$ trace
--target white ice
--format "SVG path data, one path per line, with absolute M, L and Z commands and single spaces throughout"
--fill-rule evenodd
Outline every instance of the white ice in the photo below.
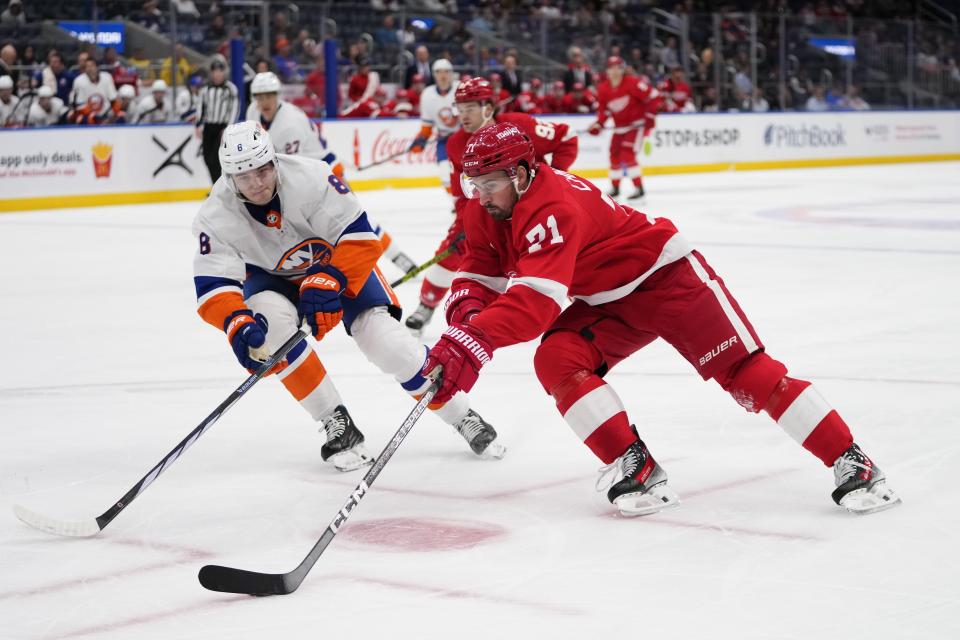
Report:
M 264 380 L 95 539 L 62 539 L 26 528 L 10 512 L 17 503 L 59 518 L 91 518 L 109 507 L 244 379 L 223 336 L 195 315 L 189 227 L 197 202 L 0 215 L 0 639 L 104 638 L 175 639 L 432 638 L 864 639 L 960 638 L 960 425 L 957 418 L 960 393 L 960 164 L 933 164 L 649 177 L 647 212 L 672 218 L 724 278 L 773 354 L 799 377 L 813 379 L 851 425 L 858 441 L 886 472 L 903 506 L 863 518 L 842 511 L 831 502 L 832 473 L 765 417 L 746 413 L 713 383 L 704 383 L 680 356 L 658 341 L 608 375 L 683 502 L 676 510 L 640 519 L 620 518 L 593 488 L 599 463 L 563 422 L 531 372 L 534 342 L 497 352 L 473 394 L 474 406 L 496 426 L 510 451 L 502 462 L 476 460 L 450 428 L 428 415 L 418 425 L 299 590 L 289 597 L 253 598 L 208 592 L 195 579 L 207 562 L 275 573 L 290 570 L 306 554 L 361 476 L 337 473 L 321 464 L 317 429 L 274 379 Z M 413 405 L 410 399 L 368 363 L 341 331 L 318 349 L 373 450 L 379 450 Z M 359 194 L 414 259 L 426 260 L 449 221 L 449 203 L 439 188 Z M 408 311 L 416 303 L 417 283 L 397 288 Z M 442 319 L 429 328 L 429 342 L 442 330 Z

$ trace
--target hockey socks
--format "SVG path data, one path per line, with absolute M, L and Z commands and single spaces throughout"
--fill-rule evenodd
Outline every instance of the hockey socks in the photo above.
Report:
M 578 437 L 606 464 L 611 464 L 615 460 L 635 441 L 637 436 L 631 427 L 621 400 L 611 386 L 607 384 L 598 376 L 585 370 L 581 370 L 557 385 L 551 392 L 564 419 Z

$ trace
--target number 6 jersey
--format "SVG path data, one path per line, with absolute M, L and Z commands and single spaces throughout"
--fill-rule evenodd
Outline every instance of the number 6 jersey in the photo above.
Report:
M 656 270 L 687 255 L 692 249 L 670 220 L 653 218 L 615 202 L 586 180 L 552 168 L 540 162 L 532 184 L 516 204 L 510 219 L 500 222 L 493 220 L 477 199 L 469 200 L 464 214 L 468 250 L 452 288 L 454 297 L 459 283 L 469 286 L 477 281 L 498 295 L 472 323 L 487 335 L 493 349 L 533 339 L 543 333 L 557 317 L 570 298 L 579 299 L 591 305 L 599 305 L 619 299 L 629 294 Z

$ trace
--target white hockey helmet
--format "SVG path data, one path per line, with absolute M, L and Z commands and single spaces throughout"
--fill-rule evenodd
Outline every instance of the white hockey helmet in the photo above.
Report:
M 256 74 L 251 84 L 251 94 L 254 95 L 266 93 L 279 93 L 281 90 L 281 84 L 279 78 L 272 72 L 264 72 Z
M 133 99 L 136 95 L 136 91 L 134 87 L 130 84 L 124 84 L 119 87 L 117 91 L 119 96 L 124 98 Z
M 156 79 L 152 84 L 151 88 L 151 92 L 164 92 L 168 89 L 168 85 L 165 81 L 161 79 Z
M 230 176 L 259 168 L 271 162 L 276 162 L 276 152 L 268 133 L 259 122 L 248 120 L 228 126 L 224 131 L 218 155 L 223 173 Z
M 444 70 L 453 71 L 453 66 L 449 59 L 443 58 L 439 58 L 433 63 L 432 67 L 432 71 L 434 74 L 438 71 Z
M 46 85 L 41 85 L 37 90 L 37 98 L 52 98 L 54 94 L 52 89 Z
M 0 90 L 5 89 L 13 89 L 14 84 L 11 76 L 7 75 L 2 75 L 0 78 Z

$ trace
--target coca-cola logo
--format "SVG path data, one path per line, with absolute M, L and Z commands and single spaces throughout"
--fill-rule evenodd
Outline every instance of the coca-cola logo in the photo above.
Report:
M 369 162 L 373 163 L 386 160 L 392 156 L 396 156 L 391 162 L 395 164 L 421 164 L 426 163 L 433 164 L 437 163 L 436 152 L 436 140 L 431 140 L 421 153 L 406 153 L 413 141 L 415 136 L 395 136 L 387 129 L 383 129 L 374 137 L 372 145 L 369 149 Z M 366 149 L 357 135 L 354 140 L 359 143 L 358 145 L 361 157 L 366 155 Z

